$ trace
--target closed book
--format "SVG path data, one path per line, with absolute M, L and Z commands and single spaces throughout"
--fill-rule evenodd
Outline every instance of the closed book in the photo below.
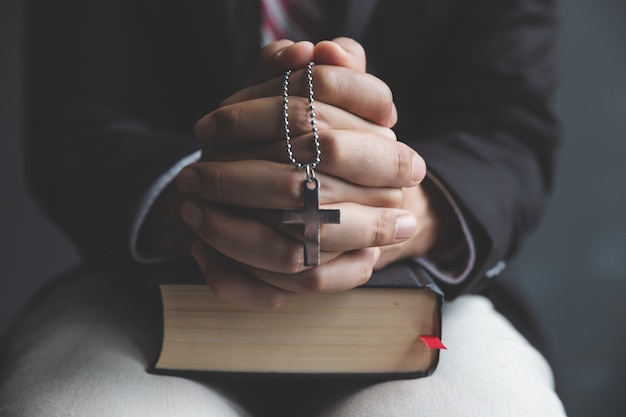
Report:
M 235 375 L 365 376 L 385 376 L 408 378 L 430 375 L 436 368 L 440 350 L 442 294 L 427 273 L 411 262 L 393 265 L 375 273 L 366 285 L 347 291 L 329 294 L 308 294 L 283 306 L 272 309 L 251 308 L 234 305 L 219 299 L 204 284 L 164 284 L 160 286 L 163 304 L 163 340 L 161 352 L 155 367 L 157 372 L 199 371 Z

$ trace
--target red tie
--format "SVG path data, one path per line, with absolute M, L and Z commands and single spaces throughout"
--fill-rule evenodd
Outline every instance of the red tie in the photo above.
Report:
M 329 33 L 328 29 L 337 18 L 335 7 L 339 2 L 335 0 L 263 0 L 261 4 L 262 12 L 262 23 L 261 32 L 263 45 L 276 40 L 286 38 L 294 41 L 309 40 L 316 42 L 323 39 Z

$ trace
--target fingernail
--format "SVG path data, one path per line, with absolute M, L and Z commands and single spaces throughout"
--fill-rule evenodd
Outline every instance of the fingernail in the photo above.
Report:
M 203 212 L 200 207 L 193 203 L 189 201 L 184 201 L 181 206 L 181 216 L 186 223 L 193 228 L 198 229 L 202 227 L 203 223 Z
M 177 184 L 178 188 L 181 193 L 197 193 L 199 190 L 199 176 L 197 172 L 192 169 L 188 168 L 182 170 L 179 174 L 177 178 Z
M 416 231 L 417 227 L 417 223 L 415 217 L 411 216 L 404 216 L 397 218 L 395 226 L 395 239 L 399 241 L 408 239 L 413 236 Z
M 424 161 L 421 157 L 416 154 L 414 154 L 412 158 L 412 172 L 411 177 L 414 182 L 420 183 L 424 178 L 426 174 L 426 169 Z

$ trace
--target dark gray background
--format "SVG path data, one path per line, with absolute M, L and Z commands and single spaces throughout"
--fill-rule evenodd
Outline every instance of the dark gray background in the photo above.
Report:
M 623 416 L 626 408 L 626 256 L 626 192 L 623 183 L 626 177 L 626 2 L 622 0 L 565 0 L 561 2 L 562 30 L 560 54 L 562 81 L 556 103 L 563 122 L 566 140 L 563 147 L 556 190 L 543 224 L 526 244 L 519 259 L 513 265 L 522 277 L 521 284 L 545 324 L 557 355 L 565 399 L 570 417 L 605 416 Z M 0 334 L 29 295 L 47 279 L 77 264 L 78 258 L 75 249 L 36 209 L 24 187 L 20 150 L 18 141 L 20 113 L 19 18 L 19 0 L 0 0 Z

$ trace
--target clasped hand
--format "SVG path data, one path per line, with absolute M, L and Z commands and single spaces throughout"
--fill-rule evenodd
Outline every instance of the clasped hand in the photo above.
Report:
M 208 284 L 218 296 L 238 304 L 267 307 L 280 305 L 302 293 L 342 291 L 364 284 L 375 269 L 401 258 L 422 254 L 432 246 L 435 237 L 436 219 L 420 184 L 426 173 L 425 161 L 412 149 L 398 140 L 391 128 L 396 123 L 397 115 L 390 89 L 384 82 L 365 72 L 365 55 L 362 47 L 353 40 L 341 38 L 314 45 L 308 42 L 277 41 L 264 48 L 250 86 L 234 94 L 197 123 L 195 132 L 204 149 L 202 160 L 183 169 L 177 179 L 178 189 L 185 197 L 181 206 L 181 216 L 200 238 L 190 249 Z M 285 148 L 282 115 L 282 73 L 289 68 L 294 69 L 290 79 L 289 116 L 293 151 L 300 162 L 314 159 L 304 66 L 314 60 L 313 77 L 318 132 L 322 157 L 315 174 L 321 182 L 320 201 L 322 208 L 341 209 L 341 224 L 321 225 L 321 266 L 305 268 L 301 227 L 282 224 L 282 209 L 302 206 L 305 172 L 290 165 Z

